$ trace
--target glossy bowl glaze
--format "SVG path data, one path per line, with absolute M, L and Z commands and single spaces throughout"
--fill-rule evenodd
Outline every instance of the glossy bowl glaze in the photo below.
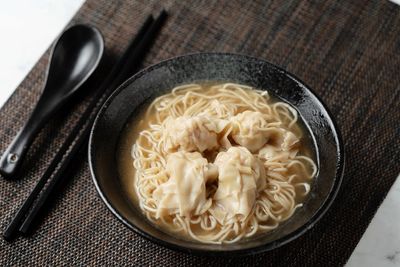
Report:
M 273 249 L 283 245 L 303 234 L 314 225 L 328 209 L 335 197 L 340 187 L 344 165 L 344 149 L 338 130 L 331 116 L 322 102 L 305 84 L 291 74 L 276 66 L 263 60 L 241 55 L 217 53 L 201 53 L 177 57 L 164 61 L 143 70 L 129 79 L 112 94 L 103 106 L 99 113 L 92 129 L 89 145 L 89 161 L 94 182 L 100 196 L 114 215 L 132 230 L 151 241 L 169 248 L 191 253 L 205 255 L 223 255 L 227 256 L 252 254 Z M 305 123 L 314 142 L 319 170 L 313 182 L 311 191 L 303 207 L 297 210 L 293 216 L 274 231 L 232 244 L 222 245 L 213 245 L 180 239 L 153 226 L 145 217 L 140 210 L 131 203 L 122 189 L 118 174 L 116 153 L 120 135 L 127 122 L 138 113 L 142 103 L 149 100 L 162 93 L 167 93 L 175 86 L 198 81 L 228 81 L 247 85 L 260 89 L 265 89 L 292 105 L 299 113 Z

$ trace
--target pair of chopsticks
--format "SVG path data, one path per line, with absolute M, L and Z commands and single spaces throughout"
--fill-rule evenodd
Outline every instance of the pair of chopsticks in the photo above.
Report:
M 167 14 L 164 9 L 154 21 L 153 15 L 148 17 L 135 37 L 129 44 L 127 48 L 96 93 L 76 125 L 72 130 L 44 173 L 35 186 L 30 194 L 20 207 L 18 211 L 3 233 L 3 238 L 9 241 L 18 233 L 27 234 L 31 231 L 33 226 L 38 222 L 40 214 L 51 198 L 55 190 L 60 183 L 68 178 L 66 174 L 67 167 L 76 156 L 88 139 L 91 127 L 95 119 L 97 112 L 105 101 L 108 95 L 123 82 L 137 71 L 144 56 L 156 37 L 158 32 L 166 19 Z M 48 184 L 46 188 L 43 187 Z

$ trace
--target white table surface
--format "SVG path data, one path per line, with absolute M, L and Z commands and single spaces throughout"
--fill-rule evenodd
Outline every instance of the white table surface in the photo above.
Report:
M 0 107 L 1 107 L 46 49 L 65 26 L 85 0 L 20 0 L 8 1 L 0 0 L 0 36 L 4 37 L 0 44 Z M 400 266 L 400 179 L 398 178 L 378 211 L 360 242 L 348 261 L 347 266 Z M 400 4 L 400 0 L 392 1 Z

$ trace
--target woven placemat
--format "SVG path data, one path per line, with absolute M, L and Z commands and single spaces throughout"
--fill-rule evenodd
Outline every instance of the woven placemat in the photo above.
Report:
M 400 8 L 385 0 L 367 1 L 205 1 L 124 1 L 90 0 L 83 5 L 71 23 L 86 23 L 97 26 L 104 35 L 108 51 L 118 56 L 149 13 L 157 14 L 162 7 L 166 8 L 171 16 L 144 62 L 145 66 L 173 56 L 200 51 L 218 51 L 242 53 L 262 58 L 281 66 L 299 77 L 315 90 L 331 110 L 338 123 L 345 142 L 347 158 L 344 182 L 336 201 L 326 215 L 305 235 L 279 249 L 254 256 L 224 259 L 195 257 L 157 246 L 130 231 L 111 215 L 96 193 L 84 154 L 71 170 L 70 180 L 35 234 L 27 238 L 20 238 L 9 244 L 0 238 L 0 265 L 41 266 L 49 265 L 154 266 L 180 266 L 237 265 L 327 266 L 344 264 L 352 252 L 399 172 L 400 134 L 399 124 L 400 120 Z M 0 228 L 4 229 L 22 201 L 29 193 L 83 110 L 91 94 L 87 94 L 81 101 L 62 113 L 60 119 L 51 121 L 34 143 L 27 160 L 24 179 L 16 181 L 0 180 Z M 0 152 L 5 149 L 27 118 L 37 100 L 42 88 L 48 56 L 47 51 L 0 111 Z

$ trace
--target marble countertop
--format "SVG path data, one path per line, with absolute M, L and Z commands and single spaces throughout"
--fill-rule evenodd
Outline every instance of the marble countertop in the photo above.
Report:
M 0 44 L 0 108 L 30 70 L 61 31 L 84 2 L 84 0 L 61 0 L 57 1 L 51 0 L 15 0 L 13 1 L 2 1 L 0 11 L 0 33 L 2 37 Z
M 376 266 L 383 267 L 400 266 L 400 175 L 389 192 L 357 246 L 350 258 L 347 264 L 348 267 L 363 266 Z
M 6 38 L 0 42 L 0 107 L 1 107 L 46 49 L 65 26 L 85 0 L 61 0 L 57 1 L 49 0 L 16 0 L 1 3 L 0 16 L 0 35 Z M 400 177 L 398 177 L 365 233 L 348 261 L 347 266 L 400 266 Z M 400 4 L 400 0 L 392 1 Z

